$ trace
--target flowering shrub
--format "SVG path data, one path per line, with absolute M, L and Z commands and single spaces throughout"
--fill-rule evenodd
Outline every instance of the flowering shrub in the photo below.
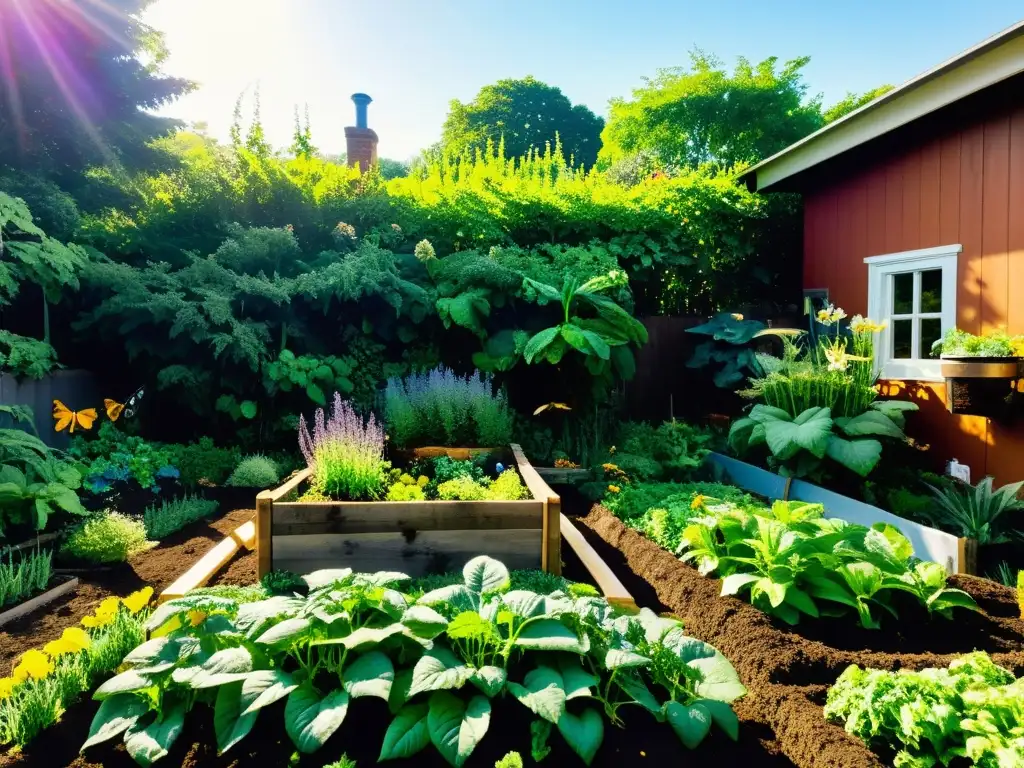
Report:
M 139 520 L 131 518 L 116 512 L 103 512 L 87 520 L 75 528 L 61 548 L 62 552 L 75 558 L 98 564 L 126 562 L 130 556 L 151 546 L 152 542 L 148 541 L 145 524 Z
M 427 445 L 464 446 L 497 446 L 507 444 L 511 438 L 513 416 L 502 391 L 495 392 L 492 377 L 475 372 L 462 378 L 449 368 L 439 367 L 431 371 L 388 380 L 384 397 L 385 417 L 392 442 L 401 448 Z
M 312 493 L 340 499 L 355 500 L 379 499 L 385 487 L 389 463 L 383 459 L 385 436 L 382 426 L 378 424 L 372 414 L 365 420 L 357 414 L 350 403 L 342 400 L 339 393 L 335 393 L 329 419 L 322 408 L 316 409 L 312 435 L 303 416 L 300 420 L 299 433 L 299 446 L 311 471 L 310 485 Z

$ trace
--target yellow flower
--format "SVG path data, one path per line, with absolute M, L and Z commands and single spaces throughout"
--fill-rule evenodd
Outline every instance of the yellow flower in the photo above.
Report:
M 132 614 L 137 614 L 148 605 L 153 594 L 153 587 L 147 587 L 132 593 L 122 601 Z
M 732 313 L 732 318 L 737 321 L 741 321 L 744 319 L 744 315 L 740 313 Z
M 830 322 L 831 314 L 828 309 L 823 309 L 818 311 L 817 316 L 818 321 L 824 324 L 829 324 Z
M 612 493 L 619 493 L 621 489 L 620 488 L 619 486 L 613 485 L 610 484 L 608 487 L 608 491 Z
M 64 630 L 61 637 L 46 644 L 43 648 L 44 653 L 54 659 L 62 655 L 80 652 L 88 648 L 91 643 L 91 639 L 87 632 L 77 627 L 72 627 Z
M 193 610 L 188 613 L 189 620 L 192 627 L 199 626 L 206 619 L 208 614 L 202 611 Z
M 108 597 L 102 601 L 95 611 L 94 615 L 83 618 L 81 623 L 88 628 L 97 628 L 105 626 L 113 622 L 117 614 L 121 602 L 119 598 L 115 597 Z
M 703 506 L 705 501 L 705 497 L 701 494 L 697 494 L 694 498 L 691 504 L 691 510 L 697 510 Z
M 0 678 L 0 700 L 8 698 L 11 696 L 16 685 L 16 681 L 12 678 L 7 677 L 3 678 Z
M 619 467 L 612 463 L 606 463 L 602 465 L 603 469 L 607 472 L 615 472 L 619 471 Z
M 23 654 L 18 664 L 14 669 L 12 675 L 15 681 L 20 682 L 29 679 L 42 679 L 52 673 L 54 668 L 51 660 L 47 654 L 40 650 L 32 649 Z

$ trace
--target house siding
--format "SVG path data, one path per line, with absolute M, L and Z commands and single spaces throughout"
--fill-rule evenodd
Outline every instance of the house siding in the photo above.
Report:
M 867 312 L 868 269 L 862 260 L 869 256 L 958 243 L 964 247 L 958 261 L 957 325 L 975 334 L 1002 327 L 1015 334 L 1024 334 L 1024 107 L 992 112 L 974 122 L 936 126 L 934 132 L 906 147 L 835 174 L 835 179 L 805 191 L 804 249 L 804 288 L 828 288 L 830 300 L 851 314 Z M 936 464 L 954 457 L 971 466 L 974 478 L 992 474 L 1002 483 L 1024 479 L 1024 423 L 1007 425 L 975 417 L 948 414 L 942 383 L 888 382 L 887 392 L 913 398 L 923 411 L 908 422 L 909 434 L 931 445 Z

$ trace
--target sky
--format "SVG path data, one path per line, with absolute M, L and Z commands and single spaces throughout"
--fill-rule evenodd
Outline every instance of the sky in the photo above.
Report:
M 532 76 L 560 88 L 570 100 L 607 117 L 609 98 L 628 96 L 660 68 L 687 65 L 689 51 L 697 47 L 732 64 L 739 55 L 750 59 L 812 57 L 804 72 L 811 93 L 822 93 L 827 106 L 851 91 L 861 92 L 884 83 L 901 83 L 1024 18 L 1021 0 L 561 0 L 158 0 L 146 12 L 145 21 L 165 32 L 170 54 L 164 71 L 197 81 L 200 89 L 164 109 L 162 113 L 191 122 L 205 122 L 213 136 L 226 141 L 236 99 L 259 89 L 264 126 L 273 145 L 290 145 L 295 107 L 309 110 L 314 143 L 326 153 L 344 152 L 344 126 L 354 124 L 353 92 L 370 93 L 369 124 L 380 137 L 379 156 L 406 160 L 439 138 L 450 100 L 470 101 L 481 87 L 502 78 Z

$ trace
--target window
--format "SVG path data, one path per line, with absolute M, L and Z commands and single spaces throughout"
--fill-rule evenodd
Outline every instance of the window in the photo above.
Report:
M 941 380 L 939 360 L 931 357 L 931 345 L 956 323 L 957 258 L 962 249 L 962 245 L 949 245 L 900 253 L 869 257 L 864 260 L 868 267 L 868 314 L 871 319 L 887 321 L 887 327 L 880 335 L 876 357 L 882 378 L 921 380 Z

